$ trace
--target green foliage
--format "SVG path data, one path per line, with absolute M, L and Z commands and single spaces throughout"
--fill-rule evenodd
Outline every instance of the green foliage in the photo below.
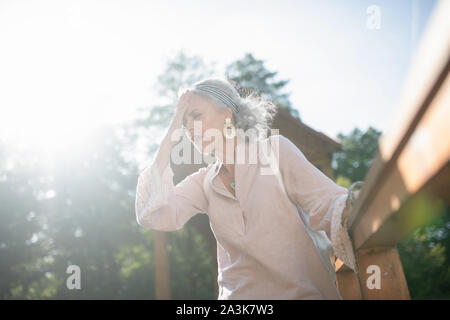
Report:
M 216 299 L 214 290 L 215 282 L 218 280 L 214 278 L 214 272 L 213 268 L 217 268 L 213 260 L 217 257 L 211 255 L 211 247 L 207 240 L 194 227 L 192 223 L 188 222 L 183 229 L 169 234 L 169 252 L 171 271 L 171 285 L 172 299 Z
M 450 299 L 450 208 L 447 207 L 446 211 L 436 219 L 418 229 L 413 233 L 398 243 L 398 248 L 412 299 Z
M 341 176 L 348 178 L 353 182 L 358 181 L 363 181 L 375 157 L 378 147 L 378 142 L 381 132 L 380 132 L 370 126 L 365 132 L 356 127 L 348 136 L 340 133 L 337 136 L 342 145 L 342 150 L 333 154 L 333 161 L 334 173 L 336 177 Z
M 264 61 L 262 60 L 255 59 L 251 53 L 247 53 L 243 58 L 232 63 L 226 68 L 226 77 L 239 83 L 243 87 L 256 91 L 264 98 L 271 100 L 279 107 L 287 110 L 295 117 L 300 118 L 299 114 L 297 109 L 293 108 L 289 99 L 290 94 L 281 92 L 290 80 L 274 80 L 278 72 L 270 72 L 264 65 Z
M 190 85 L 202 79 L 211 76 L 214 72 L 216 63 L 205 63 L 201 57 L 195 56 L 186 56 L 183 52 L 179 52 L 173 57 L 166 61 L 166 68 L 162 74 L 157 77 L 157 81 L 156 88 L 159 96 L 168 98 L 174 102 L 177 100 L 178 89 L 183 86 Z
M 146 128 L 155 126 L 164 127 L 168 125 L 173 114 L 178 97 L 178 92 L 179 88 L 189 86 L 196 82 L 214 74 L 214 63 L 207 64 L 200 57 L 194 56 L 187 56 L 182 52 L 178 52 L 175 56 L 167 61 L 165 70 L 157 78 L 155 89 L 158 95 L 164 103 L 152 105 L 151 107 L 140 108 L 144 115 L 134 124 L 138 127 L 142 127 Z
M 144 280 L 139 281 L 140 285 L 127 292 L 120 275 L 121 265 L 115 260 L 114 256 L 120 245 L 128 247 L 142 246 L 145 241 L 137 226 L 134 214 L 134 196 L 129 192 L 135 188 L 135 168 L 121 158 L 120 147 L 123 142 L 118 137 L 114 128 L 105 127 L 94 134 L 92 140 L 85 143 L 82 149 L 71 149 L 69 153 L 60 155 L 59 161 L 49 171 L 45 162 L 39 160 L 22 162 L 16 159 L 27 159 L 16 150 L 9 150 L 8 155 L 3 152 L 1 161 L 14 163 L 14 169 L 6 169 L 0 185 L 0 198 L 6 205 L 1 207 L 0 252 L 1 296 L 5 299 L 78 299 L 126 298 L 145 284 Z M 70 290 L 66 288 L 67 266 L 73 264 L 78 265 L 81 270 L 81 290 Z
M 349 178 L 347 178 L 341 175 L 339 175 L 336 179 L 335 183 L 340 186 L 344 187 L 348 189 L 351 186 L 352 182 Z

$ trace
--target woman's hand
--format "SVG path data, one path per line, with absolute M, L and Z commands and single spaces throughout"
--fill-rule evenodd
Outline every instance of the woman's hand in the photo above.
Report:
M 349 221 L 348 220 L 350 215 L 351 205 L 350 198 L 348 197 L 347 196 L 346 203 L 341 219 L 342 223 L 342 227 L 343 225 L 348 231 L 349 225 L 348 226 Z
M 177 143 L 181 137 L 182 133 L 181 127 L 182 129 L 184 115 L 190 102 L 191 97 L 191 93 L 188 89 L 179 97 L 174 114 L 171 121 L 167 137 L 171 140 L 173 144 Z
M 183 120 L 184 114 L 188 107 L 190 98 L 190 93 L 188 89 L 179 97 L 174 114 L 171 121 L 169 129 L 162 141 L 158 150 L 157 155 L 155 161 L 159 169 L 160 176 L 162 176 L 164 170 L 169 163 L 170 159 L 171 150 L 174 145 L 179 141 L 182 135 L 182 130 Z
M 343 213 L 342 218 L 343 224 L 348 230 L 350 227 L 349 222 L 350 224 L 350 218 L 351 210 L 353 209 L 353 205 L 351 201 L 350 196 L 352 196 L 354 200 L 352 201 L 355 201 L 359 195 L 359 194 L 361 190 L 354 190 L 356 191 L 352 191 L 352 195 L 349 194 L 346 201 L 346 206 Z

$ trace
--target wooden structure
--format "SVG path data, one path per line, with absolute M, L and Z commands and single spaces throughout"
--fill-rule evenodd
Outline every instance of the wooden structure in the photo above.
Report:
M 441 1 L 436 7 L 434 14 L 426 32 L 419 51 L 413 62 L 396 118 L 392 119 L 391 128 L 381 135 L 377 156 L 365 179 L 350 216 L 350 233 L 355 251 L 359 271 L 357 275 L 338 260 L 335 266 L 339 289 L 344 299 L 410 299 L 410 295 L 397 249 L 395 244 L 406 235 L 433 218 L 443 210 L 443 206 L 450 205 L 450 125 L 450 79 L 448 75 L 450 64 L 450 1 Z M 281 109 L 273 126 L 297 145 L 309 160 L 332 179 L 331 155 L 340 148 L 339 143 L 307 126 Z M 170 299 L 168 260 L 166 246 L 166 236 L 164 232 L 155 232 L 155 251 L 156 261 L 155 270 L 157 299 Z M 192 219 L 196 226 L 211 242 L 211 255 L 216 256 L 216 242 L 212 233 L 206 215 L 197 215 L 200 219 Z M 180 180 L 199 168 L 194 166 L 174 166 L 175 180 Z M 380 288 L 369 287 L 368 281 L 374 266 L 380 271 Z M 214 271 L 217 275 L 217 264 Z
M 410 299 L 408 288 L 397 249 L 395 244 L 406 235 L 432 219 L 444 210 L 450 203 L 450 125 L 450 80 L 449 76 L 450 52 L 450 2 L 442 1 L 437 6 L 412 66 L 396 116 L 391 123 L 390 128 L 380 138 L 378 153 L 374 162 L 365 179 L 364 183 L 350 216 L 350 235 L 352 239 L 359 268 L 358 276 L 339 261 L 336 265 L 338 283 L 341 293 L 345 299 Z M 380 289 L 370 287 L 367 282 L 372 273 L 367 271 L 369 266 L 379 266 L 381 273 Z

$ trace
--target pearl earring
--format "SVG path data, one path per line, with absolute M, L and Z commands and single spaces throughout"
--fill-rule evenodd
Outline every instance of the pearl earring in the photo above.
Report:
M 236 133 L 235 127 L 234 126 L 231 122 L 231 118 L 226 118 L 225 124 L 223 129 L 223 133 L 225 137 L 225 138 L 229 139 L 233 139 L 235 137 Z

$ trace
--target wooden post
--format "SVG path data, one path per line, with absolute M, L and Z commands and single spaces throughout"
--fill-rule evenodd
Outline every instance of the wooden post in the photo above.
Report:
M 362 295 L 359 283 L 359 280 L 355 273 L 350 269 L 348 270 L 341 270 L 336 273 L 336 277 L 338 289 L 341 295 L 344 300 L 362 300 Z
M 217 254 L 217 242 L 215 238 L 213 238 L 209 240 L 209 242 L 211 250 L 211 254 L 213 258 L 212 269 L 213 267 L 213 280 L 215 296 L 217 298 L 219 293 L 218 282 L 218 273 Z
M 155 267 L 155 284 L 156 300 L 166 300 L 171 299 L 170 288 L 170 281 L 169 262 L 167 248 L 167 237 L 166 232 L 158 231 L 154 231 L 154 245 Z
M 394 246 L 387 246 L 385 247 L 376 247 L 361 249 L 357 250 L 356 257 L 358 265 L 359 271 L 358 275 L 345 265 L 339 260 L 336 264 L 336 274 L 338 286 L 341 295 L 344 300 L 407 300 L 411 299 L 397 248 Z
M 410 296 L 400 257 L 396 247 L 378 247 L 376 248 L 362 249 L 357 251 L 357 256 L 360 274 L 359 273 L 361 288 L 362 298 L 366 300 L 409 300 Z M 379 281 L 379 288 L 376 287 L 376 281 Z

